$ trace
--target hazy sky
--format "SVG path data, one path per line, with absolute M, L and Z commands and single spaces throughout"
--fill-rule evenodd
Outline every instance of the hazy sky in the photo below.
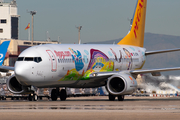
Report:
M 59 35 L 62 43 L 71 43 L 78 42 L 78 30 L 74 27 L 79 25 L 83 26 L 81 32 L 81 39 L 82 43 L 87 42 L 100 41 L 111 40 L 120 38 L 124 37 L 127 33 L 129 29 L 129 23 L 134 11 L 136 0 L 17 0 L 18 10 L 18 14 L 20 15 L 19 22 L 19 39 L 26 40 L 28 39 L 28 32 L 25 28 L 31 21 L 31 15 L 27 11 L 35 10 L 37 13 L 34 18 L 34 40 L 47 40 L 46 33 L 48 30 L 51 40 L 57 40 Z M 149 32 L 154 33 L 180 36 L 180 12 L 180 0 L 148 0 L 147 5 L 146 23 L 146 27 L 145 32 Z

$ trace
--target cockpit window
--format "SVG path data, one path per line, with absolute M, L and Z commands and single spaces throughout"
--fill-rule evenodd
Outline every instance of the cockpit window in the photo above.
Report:
M 33 61 L 37 63 L 38 63 L 42 61 L 42 58 L 40 57 L 18 57 L 17 61 Z
M 24 57 L 18 57 L 17 61 L 23 61 Z
M 34 61 L 34 58 L 32 57 L 25 57 L 24 61 Z
M 38 63 L 42 61 L 41 57 L 36 57 L 35 56 L 34 61 Z

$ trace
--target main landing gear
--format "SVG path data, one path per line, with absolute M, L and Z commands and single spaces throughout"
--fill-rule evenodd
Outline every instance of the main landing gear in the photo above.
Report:
M 65 101 L 67 97 L 67 94 L 65 89 L 61 89 L 61 91 L 59 91 L 59 88 L 55 88 L 57 89 L 52 89 L 51 93 L 51 97 L 52 101 L 56 101 L 59 95 L 61 101 Z
M 109 101 L 114 101 L 116 97 L 118 97 L 118 101 L 123 101 L 124 99 L 124 95 L 122 95 L 116 96 L 109 93 Z

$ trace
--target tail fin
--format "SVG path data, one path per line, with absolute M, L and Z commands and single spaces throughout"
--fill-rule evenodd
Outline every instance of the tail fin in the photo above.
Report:
M 5 58 L 6 53 L 9 45 L 10 43 L 10 41 L 4 41 L 0 46 L 0 67 L 2 65 Z
M 144 42 L 144 38 L 145 24 L 146 12 L 146 8 L 147 0 L 138 0 L 137 3 L 135 11 L 133 17 L 134 17 L 131 22 L 132 22 L 132 23 L 129 33 L 117 44 L 131 45 L 136 46 L 143 47 Z

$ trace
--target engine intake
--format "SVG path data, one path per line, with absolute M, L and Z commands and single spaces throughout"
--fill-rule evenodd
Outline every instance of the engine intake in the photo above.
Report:
M 125 87 L 125 83 L 124 82 L 121 78 L 117 77 L 115 77 L 111 79 L 109 83 L 109 85 L 110 89 L 114 91 L 115 92 L 119 92 L 123 91 Z
M 110 94 L 115 95 L 126 95 L 131 94 L 136 90 L 137 86 L 137 82 L 131 75 L 124 73 L 123 74 L 119 74 L 111 76 L 108 80 L 107 85 L 107 89 Z
M 15 94 L 25 94 L 30 92 L 28 89 L 28 87 L 24 86 L 21 85 L 16 78 L 15 75 L 12 75 L 6 82 L 8 90 L 11 92 Z

